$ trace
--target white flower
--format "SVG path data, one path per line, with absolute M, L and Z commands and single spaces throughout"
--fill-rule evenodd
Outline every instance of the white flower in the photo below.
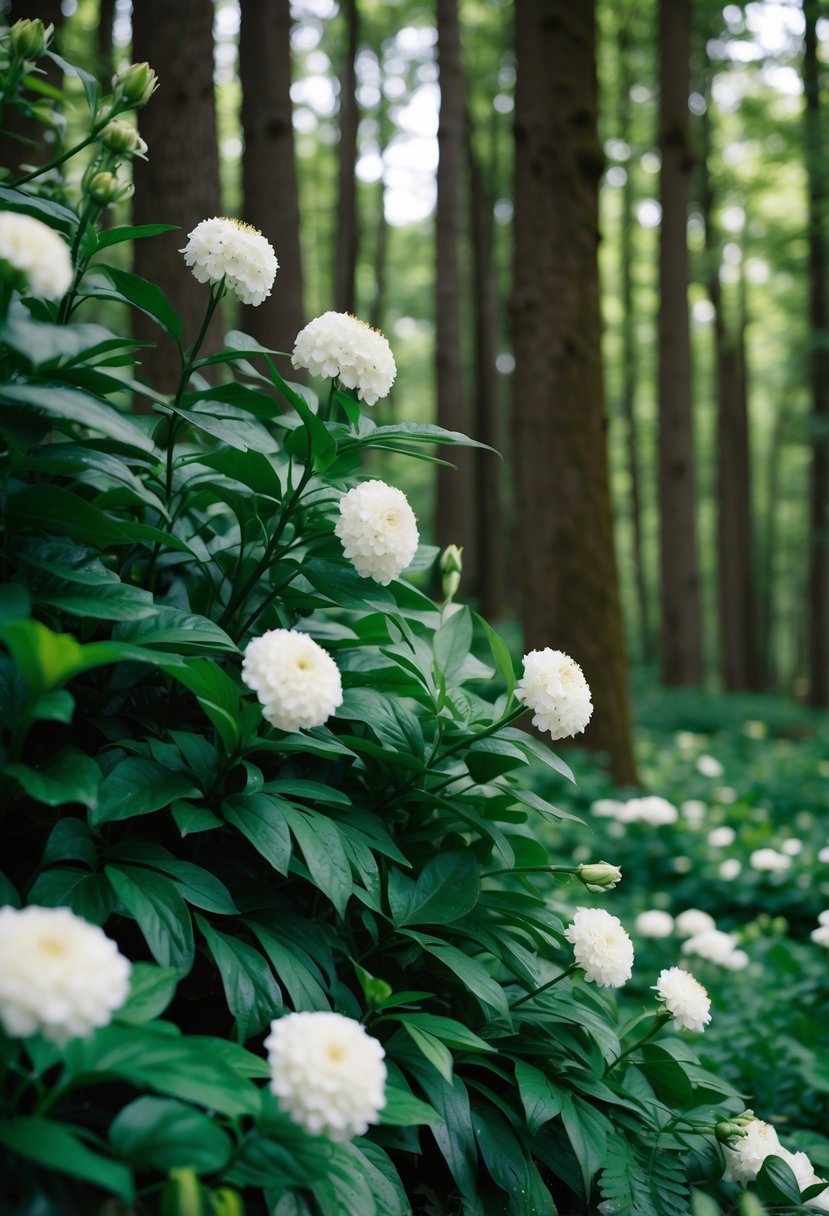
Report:
M 829 924 L 822 924 L 810 932 L 810 939 L 819 945 L 829 948 Z
M 328 311 L 310 322 L 297 336 L 292 357 L 294 368 L 306 368 L 312 375 L 328 379 L 338 378 L 345 387 L 357 390 L 359 398 L 371 407 L 380 398 L 387 396 L 395 379 L 397 369 L 391 349 L 384 335 L 350 314 Z
M 657 909 L 641 912 L 635 919 L 635 929 L 641 936 L 656 939 L 667 937 L 673 932 L 674 924 L 673 917 L 667 912 Z
M 715 791 L 715 796 L 720 803 L 727 805 L 733 804 L 737 800 L 738 796 L 737 791 L 731 787 L 724 786 L 719 788 Z
M 33 905 L 20 910 L 7 906 L 0 909 L 0 1018 L 8 1036 L 25 1037 L 38 1033 L 58 1046 L 108 1024 L 114 1012 L 127 1000 L 130 984 L 130 964 L 101 928 L 83 920 L 67 908 L 46 908 Z
M 597 816 L 604 817 L 616 818 L 625 804 L 618 800 L 606 798 L 595 800 L 591 807 L 591 812 Z
M 242 668 L 242 679 L 247 686 L 256 692 L 267 721 L 281 730 L 294 731 L 322 725 L 342 702 L 342 688 L 339 670 L 330 655 L 310 637 L 296 630 L 274 629 L 250 641 L 246 647 Z
M 786 855 L 791 857 L 798 856 L 803 850 L 803 841 L 797 838 L 791 837 L 783 842 L 781 846 L 781 852 Z
M 738 877 L 742 869 L 742 864 L 737 858 L 730 858 L 723 861 L 719 867 L 719 875 L 726 881 L 731 881 Z
M 270 294 L 278 267 L 278 263 L 270 242 L 256 229 L 240 221 L 223 216 L 202 220 L 189 234 L 188 243 L 182 251 L 184 260 L 199 283 L 222 284 L 243 304 L 260 305 Z
M 824 926 L 829 926 L 829 909 L 822 911 L 818 914 L 818 921 L 819 925 Z
M 829 846 L 825 846 L 819 851 L 817 855 L 817 860 L 822 863 L 829 864 Z
M 699 826 L 704 819 L 707 811 L 707 807 L 706 803 L 700 800 L 687 800 L 682 803 L 680 808 L 682 815 L 688 822 L 692 826 Z
M 782 1146 L 776 1155 L 780 1157 L 788 1164 L 795 1176 L 799 1188 L 801 1192 L 814 1185 L 825 1180 L 818 1176 L 808 1155 L 804 1151 L 792 1152 Z M 825 1189 L 806 1203 L 807 1207 L 824 1211 L 829 1211 L 829 1189 Z
M 698 772 L 705 777 L 714 778 L 722 777 L 724 770 L 723 765 L 715 757 L 703 754 L 697 759 L 696 766 Z
M 716 923 L 713 917 L 708 913 L 696 908 L 689 908 L 678 914 L 675 921 L 676 931 L 683 938 L 692 937 L 716 928 Z
M 753 1119 L 744 1126 L 744 1135 L 736 1139 L 733 1146 L 723 1145 L 723 1151 L 726 1162 L 725 1180 L 743 1183 L 754 1181 L 763 1163 L 768 1156 L 779 1155 L 781 1148 L 776 1131 L 770 1124 L 758 1119 Z
M 38 219 L 21 213 L 2 211 L 0 215 L 0 263 L 5 263 L 24 277 L 28 294 L 46 299 L 61 299 L 70 288 L 74 275 L 69 249 L 58 233 Z
M 683 953 L 697 956 L 720 965 L 729 966 L 729 960 L 737 949 L 737 938 L 732 934 L 726 933 L 717 929 L 710 929 L 701 933 L 696 934 L 684 942 L 682 948 Z
M 541 730 L 549 732 L 553 741 L 583 732 L 593 713 L 590 690 L 579 665 L 565 653 L 547 647 L 542 650 L 534 650 L 525 655 L 523 674 L 515 689 L 515 697 L 534 712 L 532 723 Z
M 660 972 L 655 988 L 660 999 L 664 1000 L 666 1009 L 672 1014 L 677 1027 L 701 1033 L 710 1021 L 710 999 L 704 986 L 697 981 L 694 976 L 678 967 L 671 967 Z
M 629 800 L 620 816 L 623 822 L 642 822 L 654 827 L 668 825 L 678 821 L 678 810 L 662 796 L 653 795 Z
M 734 829 L 727 825 L 725 825 L 712 829 L 707 836 L 707 842 L 711 848 L 721 848 L 730 846 L 736 838 L 736 834 Z
M 369 1125 L 378 1122 L 379 1113 L 386 1104 L 385 1087 L 387 1071 L 384 1061 L 384 1048 L 357 1021 L 332 1012 L 297 1012 L 272 1021 L 270 1035 L 265 1040 L 271 1072 L 271 1089 L 277 1096 L 280 1108 L 312 1135 L 325 1135 L 334 1140 L 343 1141 L 366 1132 Z
M 416 552 L 419 538 L 415 515 L 403 491 L 378 480 L 371 480 L 357 485 L 344 495 L 339 504 L 340 515 L 335 526 L 335 533 L 342 542 L 345 557 L 351 560 L 359 574 L 385 586 L 409 566 Z
M 576 964 L 584 970 L 586 980 L 596 982 L 599 987 L 620 987 L 630 978 L 634 956 L 633 944 L 618 918 L 603 909 L 579 907 L 565 933 L 565 938 L 574 945 L 574 956 Z
M 772 848 L 762 848 L 751 853 L 749 860 L 751 866 L 757 871 L 775 873 L 783 873 L 791 867 L 791 858 Z

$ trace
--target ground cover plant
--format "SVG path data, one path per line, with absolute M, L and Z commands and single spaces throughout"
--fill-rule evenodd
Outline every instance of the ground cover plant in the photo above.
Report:
M 328 312 L 303 328 L 289 357 L 231 331 L 219 353 L 203 355 L 200 340 L 225 294 L 257 304 L 272 290 L 277 258 L 266 237 L 231 219 L 210 217 L 182 239 L 182 253 L 206 292 L 202 334 L 184 334 L 173 300 L 107 259 L 124 241 L 151 240 L 161 227 L 98 226 L 97 220 L 127 189 L 123 163 L 145 151 L 128 115 L 151 100 L 156 81 L 147 64 L 132 65 L 106 94 L 82 71 L 88 131 L 75 149 L 61 146 L 65 98 L 37 75 L 50 38 L 39 22 L 19 22 L 2 41 L 3 105 L 54 137 L 39 165 L 0 186 L 2 518 L 3 868 L 0 919 L 3 1210 L 24 1213 L 270 1213 L 274 1216 L 491 1216 L 588 1212 L 679 1213 L 829 1205 L 809 1158 L 781 1146 L 773 1129 L 753 1118 L 730 1080 L 703 1066 L 686 1036 L 708 1031 L 709 997 L 676 955 L 639 977 L 630 934 L 591 894 L 613 891 L 619 871 L 596 855 L 573 863 L 563 833 L 574 814 L 533 789 L 531 766 L 547 770 L 557 797 L 573 779 L 567 763 L 515 723 L 526 712 L 554 740 L 580 732 L 593 709 L 579 666 L 553 647 L 526 656 L 520 678 L 502 638 L 463 603 L 459 553 L 421 546 L 409 504 L 396 488 L 360 472 L 367 451 L 425 459 L 472 440 L 422 424 L 375 425 L 370 408 L 392 388 L 395 359 L 384 337 L 353 318 Z M 164 396 L 142 380 L 137 343 L 96 320 L 102 299 L 146 312 L 182 354 L 178 391 Z M 616 993 L 635 976 L 645 1008 L 620 1016 Z M 566 876 L 581 898 L 562 909 L 556 882 Z M 287 379 L 292 366 L 310 372 L 321 393 Z M 63 175 L 78 155 L 88 158 L 75 187 Z M 440 564 L 437 602 L 421 581 Z

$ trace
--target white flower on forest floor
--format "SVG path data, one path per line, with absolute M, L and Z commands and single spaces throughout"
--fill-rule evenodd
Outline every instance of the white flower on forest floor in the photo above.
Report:
M 693 827 L 700 826 L 706 816 L 707 810 L 707 804 L 701 800 L 691 799 L 683 802 L 680 809 L 683 817 Z
M 185 262 L 199 283 L 222 284 L 242 303 L 258 306 L 270 295 L 278 267 L 278 263 L 270 242 L 255 228 L 238 220 L 225 217 L 213 217 L 202 221 L 189 233 L 188 242 L 182 251 Z
M 719 867 L 719 873 L 721 878 L 726 881 L 732 881 L 738 877 L 742 870 L 742 864 L 737 858 L 728 858 L 721 863 Z
M 653 827 L 674 824 L 678 818 L 678 811 L 667 799 L 658 795 L 650 795 L 644 797 L 630 799 L 622 805 L 617 817 L 621 822 L 628 823 L 641 822 Z
M 333 1012 L 297 1012 L 272 1021 L 270 1034 L 265 1040 L 271 1072 L 271 1089 L 277 1096 L 280 1108 L 312 1135 L 327 1135 L 334 1140 L 342 1141 L 365 1133 L 369 1125 L 378 1122 L 380 1112 L 386 1104 L 385 1087 L 387 1071 L 384 1061 L 384 1048 L 356 1021 Z
M 56 300 L 64 296 L 71 286 L 74 274 L 69 249 L 60 236 L 46 224 L 32 216 L 4 210 L 0 215 L 0 268 L 3 262 L 11 268 L 15 279 L 25 281 L 25 293 L 44 299 Z
M 683 954 L 694 955 L 733 970 L 739 970 L 748 965 L 749 959 L 745 951 L 738 948 L 738 940 L 734 935 L 717 929 L 710 929 L 694 935 L 683 943 L 682 950 Z
M 714 779 L 722 776 L 724 771 L 722 763 L 711 755 L 704 754 L 699 756 L 696 762 L 697 771 L 703 776 Z
M 754 1119 L 744 1125 L 744 1134 L 735 1140 L 732 1145 L 722 1145 L 726 1163 L 725 1180 L 743 1183 L 754 1181 L 766 1158 L 773 1155 L 780 1155 L 781 1147 L 776 1131 L 773 1126 L 759 1119 Z
M 396 365 L 389 343 L 383 334 L 350 314 L 329 311 L 309 322 L 297 336 L 292 357 L 293 367 L 307 369 L 312 375 L 328 379 L 338 378 L 343 386 L 357 390 L 358 397 L 371 407 L 378 399 L 388 395 L 396 375 Z
M 542 650 L 533 650 L 524 656 L 523 674 L 515 689 L 515 697 L 533 711 L 532 723 L 541 730 L 549 732 L 554 741 L 583 732 L 592 715 L 593 709 L 590 690 L 579 665 L 565 653 L 547 647 Z
M 620 987 L 631 977 L 634 956 L 633 943 L 618 918 L 603 909 L 578 907 L 572 922 L 565 931 L 565 938 L 574 945 L 574 958 L 577 965 L 584 970 L 586 980 L 594 982 L 601 987 Z
M 371 578 L 383 585 L 387 585 L 410 565 L 417 549 L 419 537 L 415 515 L 403 491 L 378 480 L 370 480 L 355 486 L 344 495 L 339 504 L 340 515 L 335 526 L 335 533 L 342 543 L 345 557 L 349 559 L 361 576 Z
M 660 939 L 668 936 L 674 931 L 674 919 L 668 912 L 658 909 L 652 909 L 641 912 L 635 919 L 635 929 L 641 936 L 654 939 Z
M 340 671 L 327 651 L 306 634 L 295 630 L 273 629 L 251 640 L 246 647 L 242 667 L 242 678 L 245 684 L 254 691 L 263 707 L 263 714 L 267 721 L 281 730 L 296 731 L 322 725 L 343 701 Z
M 818 851 L 817 858 L 818 862 L 825 864 L 829 864 L 829 846 L 827 846 Z
M 829 926 L 829 909 L 821 911 L 818 915 L 818 921 L 819 925 L 824 926 Z
M 705 911 L 694 908 L 688 908 L 678 914 L 675 920 L 676 931 L 682 938 L 689 938 L 716 929 L 716 923 L 713 917 Z
M 671 967 L 660 972 L 655 989 L 660 999 L 664 1001 L 666 1009 L 672 1014 L 677 1027 L 701 1033 L 711 1019 L 710 1010 L 711 1002 L 706 989 L 694 976 L 678 967 Z
M 829 923 L 821 924 L 816 928 L 810 932 L 810 939 L 817 944 L 829 949 Z
M 708 845 L 713 848 L 723 848 L 728 847 L 733 844 L 736 838 L 736 833 L 734 829 L 728 825 L 722 825 L 711 830 L 708 834 L 706 838 Z
M 791 866 L 791 857 L 772 848 L 761 848 L 751 853 L 749 860 L 751 867 L 759 872 L 776 873 L 785 873 Z
M 100 927 L 84 921 L 67 908 L 48 908 L 32 905 L 19 910 L 9 906 L 0 908 L 0 1018 L 8 1036 L 25 1037 L 38 1033 L 58 1046 L 110 1023 L 113 1013 L 128 999 L 130 984 L 130 964 Z

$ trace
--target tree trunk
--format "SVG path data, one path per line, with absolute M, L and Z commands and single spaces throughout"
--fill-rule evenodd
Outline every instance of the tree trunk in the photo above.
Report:
M 437 0 L 438 60 L 441 99 L 438 131 L 439 159 L 437 176 L 436 249 L 436 361 L 438 425 L 469 434 L 470 416 L 463 380 L 462 349 L 462 293 L 459 254 L 461 234 L 461 204 L 464 149 L 464 91 L 457 0 Z M 468 594 L 476 588 L 476 541 L 474 511 L 474 456 L 470 449 L 452 449 L 451 459 L 458 469 L 438 468 L 435 531 L 439 545 L 456 544 L 464 548 L 464 594 Z
M 304 325 L 302 268 L 298 190 L 295 161 L 291 97 L 291 20 L 289 0 L 246 0 L 241 7 L 240 49 L 240 72 L 242 88 L 242 120 L 244 140 L 243 176 L 244 218 L 272 242 L 280 265 L 272 292 L 262 305 L 243 308 L 241 327 L 265 345 L 290 353 L 297 334 Z
M 690 0 L 659 0 L 659 53 L 661 92 L 659 127 L 661 206 L 662 210 L 659 259 L 658 384 L 659 412 L 659 495 L 661 538 L 661 650 L 663 682 L 670 685 L 698 685 L 702 676 L 702 628 L 695 511 L 695 470 L 689 324 L 687 296 L 688 262 L 686 234 L 689 181 L 694 159 L 690 143 L 688 110 L 690 31 Z
M 184 345 L 194 342 L 210 299 L 207 286 L 197 283 L 180 254 L 189 233 L 200 220 L 221 214 L 213 77 L 213 6 L 210 0 L 181 0 L 173 5 L 164 0 L 142 0 L 133 7 L 133 55 L 136 62 L 149 61 L 158 74 L 160 85 L 157 95 L 139 113 L 139 128 L 149 147 L 148 161 L 135 160 L 134 224 L 161 222 L 179 224 L 179 231 L 135 242 L 134 272 L 160 286 L 184 320 Z M 158 342 L 156 348 L 140 352 L 145 374 L 154 386 L 164 392 L 174 391 L 180 375 L 180 359 L 174 343 L 143 315 L 135 312 L 134 336 Z M 221 328 L 217 313 L 203 350 L 218 346 Z
M 369 325 L 383 331 L 386 299 L 386 270 L 388 257 L 389 229 L 385 214 L 385 178 L 383 174 L 377 184 L 377 208 L 375 224 L 375 243 L 373 259 L 373 269 L 374 289 L 369 317 Z M 378 128 L 378 151 L 382 162 L 393 132 L 393 125 L 389 115 L 387 102 L 381 91 L 381 96 L 376 117 Z M 391 403 L 387 401 L 387 408 Z
M 625 652 L 609 492 L 598 279 L 598 185 L 603 162 L 598 141 L 594 3 L 565 0 L 524 0 L 515 8 L 517 48 L 514 293 L 512 302 L 515 358 L 513 421 L 513 453 L 519 526 L 515 546 L 526 649 L 549 646 L 569 653 L 582 667 L 593 692 L 595 711 L 584 743 L 607 753 L 617 782 L 635 782 Z
M 336 310 L 353 314 L 356 310 L 355 282 L 358 245 L 358 224 L 355 168 L 359 119 L 356 92 L 356 60 L 358 45 L 358 19 L 357 0 L 343 0 L 342 8 L 346 23 L 346 49 L 340 80 L 340 106 L 339 129 L 340 133 L 338 205 L 335 254 L 334 297 Z
M 813 440 L 810 504 L 810 543 L 809 597 L 810 615 L 808 627 L 809 703 L 815 706 L 829 706 L 829 303 L 827 299 L 827 258 L 825 232 L 827 191 L 820 95 L 820 67 L 817 50 L 817 21 L 823 9 L 817 0 L 803 0 L 805 28 L 803 76 L 806 100 L 805 131 L 809 221 L 809 319 L 811 334 L 811 381 Z

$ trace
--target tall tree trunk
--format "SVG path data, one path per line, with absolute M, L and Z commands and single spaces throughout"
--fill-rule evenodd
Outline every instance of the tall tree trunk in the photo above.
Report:
M 437 172 L 436 246 L 436 363 L 438 424 L 452 430 L 470 433 L 470 413 L 463 380 L 462 345 L 462 292 L 459 253 L 462 225 L 461 201 L 464 152 L 464 88 L 457 0 L 437 0 L 438 63 L 441 99 L 438 130 L 439 162 Z M 452 543 L 464 547 L 464 590 L 467 594 L 477 587 L 474 472 L 476 463 L 470 449 L 454 449 L 451 458 L 457 469 L 437 468 L 436 537 L 442 546 Z
M 97 46 L 99 61 L 100 74 L 107 88 L 114 71 L 113 50 L 113 29 L 115 14 L 115 0 L 99 0 L 99 6 L 97 36 Z
M 358 233 L 357 196 L 355 170 L 359 119 L 356 92 L 356 61 L 359 29 L 357 0 L 343 0 L 342 8 L 346 23 L 346 50 L 340 80 L 340 129 L 338 208 L 336 232 L 334 288 L 335 307 L 339 312 L 356 313 L 355 289 Z
M 642 532 L 641 481 L 636 403 L 638 388 L 638 365 L 635 329 L 636 311 L 634 296 L 634 216 L 633 212 L 634 196 L 630 159 L 622 189 L 619 246 L 622 317 L 622 376 L 621 409 L 625 424 L 625 447 L 630 489 L 630 515 L 633 557 L 633 569 L 641 654 L 646 663 L 652 656 L 652 640 L 649 601 Z M 618 66 L 619 80 L 618 125 L 620 138 L 628 143 L 630 138 L 630 90 L 634 82 L 634 74 L 630 66 L 631 34 L 628 17 L 620 26 L 618 37 Z
M 271 295 L 259 307 L 244 307 L 241 327 L 264 344 L 282 351 L 291 351 L 297 334 L 304 324 L 299 206 L 290 92 L 291 84 L 291 17 L 289 0 L 245 0 L 241 7 L 240 48 L 240 70 L 242 90 L 242 121 L 244 140 L 243 175 L 244 217 L 272 242 L 280 265 Z
M 386 270 L 388 254 L 389 228 L 385 214 L 385 175 L 383 172 L 377 184 L 377 209 L 375 223 L 375 244 L 373 258 L 374 291 L 369 316 L 369 324 L 375 328 L 383 330 L 386 299 Z M 376 119 L 378 126 L 378 153 L 383 161 L 393 130 L 386 100 L 381 91 L 381 95 Z M 382 64 L 382 59 L 378 55 L 378 61 Z
M 196 281 L 179 252 L 193 227 L 203 219 L 221 214 L 213 77 L 213 6 L 210 0 L 181 0 L 173 5 L 164 0 L 142 0 L 133 6 L 133 53 L 135 61 L 149 61 L 159 75 L 160 87 L 157 95 L 139 113 L 139 129 L 149 148 L 147 161 L 135 160 L 134 224 L 164 222 L 178 224 L 179 231 L 135 242 L 134 272 L 160 286 L 184 320 L 184 345 L 194 342 L 208 304 L 208 288 Z M 145 316 L 135 313 L 134 336 L 158 342 L 157 348 L 142 351 L 142 361 L 147 378 L 162 391 L 174 391 L 181 371 L 177 348 Z M 218 311 L 203 349 L 208 350 L 219 342 L 220 326 Z
M 659 60 L 661 91 L 659 126 L 661 205 L 662 211 L 659 260 L 658 383 L 659 413 L 659 471 L 661 606 L 661 652 L 663 681 L 670 685 L 695 685 L 702 677 L 702 627 L 695 510 L 695 471 L 689 323 L 687 298 L 688 262 L 686 231 L 689 182 L 694 160 L 689 133 L 690 0 L 659 0 Z
M 757 643 L 761 687 L 772 690 L 780 687 L 780 669 L 776 662 L 777 652 L 775 645 L 776 590 L 779 573 L 778 543 L 783 464 L 783 455 L 792 418 L 791 409 L 791 398 L 787 393 L 778 405 L 765 463 L 766 503 L 760 534 L 762 538 L 759 565 L 759 589 L 757 615 Z
M 621 783 L 637 780 L 631 742 L 626 660 L 612 525 L 607 458 L 598 273 L 598 184 L 603 164 L 597 134 L 597 86 L 595 62 L 595 4 L 586 0 L 524 0 L 516 6 L 517 87 L 516 91 L 515 240 L 513 320 L 515 360 L 513 419 L 513 453 L 519 526 L 516 547 L 526 649 L 549 646 L 565 651 L 581 664 L 593 693 L 595 712 L 584 742 L 609 754 L 614 778 Z
M 467 115 L 466 138 L 470 188 L 470 223 L 473 251 L 474 327 L 474 376 L 475 412 L 474 437 L 501 453 L 503 447 L 497 372 L 495 364 L 497 345 L 497 283 L 492 255 L 493 239 L 493 200 L 474 146 L 471 119 Z M 476 532 L 479 539 L 479 597 L 483 614 L 488 618 L 500 618 L 505 608 L 505 532 L 501 485 L 501 460 L 491 451 L 476 451 L 475 456 L 476 466 Z
M 805 27 L 803 77 L 806 100 L 805 130 L 809 223 L 809 319 L 811 334 L 811 381 L 813 440 L 810 505 L 810 543 L 808 652 L 809 660 L 809 702 L 816 706 L 829 706 L 829 303 L 827 299 L 827 260 L 825 231 L 827 194 L 822 115 L 820 103 L 820 68 L 817 50 L 817 21 L 823 10 L 819 0 L 803 0 Z

